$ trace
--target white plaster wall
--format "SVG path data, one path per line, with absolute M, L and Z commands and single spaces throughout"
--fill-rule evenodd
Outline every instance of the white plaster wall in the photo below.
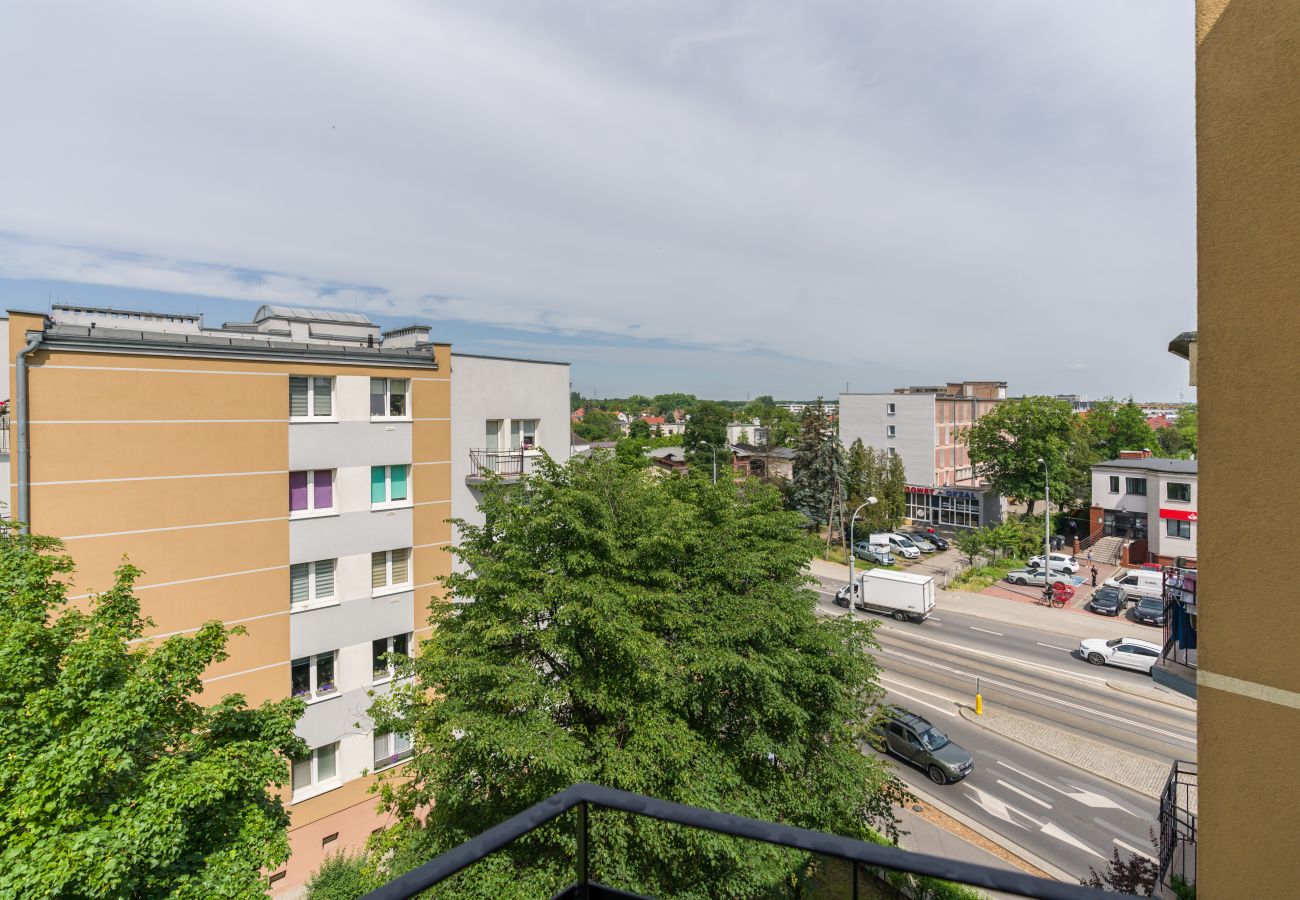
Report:
M 879 449 L 893 446 L 903 461 L 908 484 L 935 487 L 935 449 L 936 445 L 935 398 L 934 394 L 872 394 L 846 393 L 839 396 L 841 440 L 846 449 L 858 438 L 867 446 Z M 888 425 L 895 425 L 896 436 L 892 439 L 887 436 Z M 895 415 L 888 415 L 889 403 L 895 404 Z

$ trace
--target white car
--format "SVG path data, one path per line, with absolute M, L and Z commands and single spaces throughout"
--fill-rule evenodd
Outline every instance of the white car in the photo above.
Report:
M 1077 573 L 1080 567 L 1075 557 L 1061 553 L 1050 553 L 1050 568 L 1054 570 L 1063 570 L 1073 574 Z M 1027 567 L 1034 568 L 1042 566 L 1043 562 L 1042 554 L 1030 558 L 1027 562 Z
M 1160 646 L 1145 640 L 1131 638 L 1087 639 L 1081 641 L 1078 650 L 1080 656 L 1089 663 L 1100 666 L 1108 664 L 1149 673 L 1160 655 Z
M 890 533 L 887 537 L 890 548 L 892 552 L 902 556 L 907 559 L 918 559 L 922 553 L 917 546 L 908 538 L 902 535 Z

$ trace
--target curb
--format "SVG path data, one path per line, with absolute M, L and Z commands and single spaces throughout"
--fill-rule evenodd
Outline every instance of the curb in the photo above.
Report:
M 905 788 L 919 800 L 941 811 L 946 815 L 1012 854 L 1028 865 L 1038 869 L 1056 880 L 1072 884 L 1078 883 L 1077 878 L 1022 847 L 985 825 L 948 806 L 924 791 L 916 788 L 909 784 L 904 784 Z
M 1197 701 L 1179 694 L 1168 693 L 1157 689 L 1138 686 L 1107 680 L 1106 685 L 1115 691 L 1169 705 L 1187 711 L 1196 712 L 1198 708 Z
M 965 719 L 996 735 L 1015 742 L 1044 755 L 1051 757 L 1125 789 L 1155 799 L 1161 799 L 1164 778 L 1161 779 L 1161 788 L 1157 788 L 1154 792 L 1117 779 L 1099 771 L 1081 766 L 1076 759 L 1046 750 L 1036 744 L 1015 735 L 990 727 L 984 717 L 975 715 L 972 708 L 959 704 L 959 714 Z M 1036 727 L 1065 734 L 1070 737 L 1094 743 L 1113 755 L 1116 750 L 1090 738 L 1081 738 L 1053 726 L 1041 725 L 1034 723 Z M 1000 715 L 1018 719 L 1024 718 L 1004 711 Z M 1155 765 L 1159 764 L 1137 754 L 1129 754 Z

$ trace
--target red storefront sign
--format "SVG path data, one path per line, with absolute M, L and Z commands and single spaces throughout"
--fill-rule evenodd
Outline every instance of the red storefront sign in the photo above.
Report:
M 1161 508 L 1159 512 L 1160 518 L 1167 519 L 1184 520 L 1194 522 L 1198 521 L 1198 516 L 1197 512 L 1193 511 L 1166 509 Z

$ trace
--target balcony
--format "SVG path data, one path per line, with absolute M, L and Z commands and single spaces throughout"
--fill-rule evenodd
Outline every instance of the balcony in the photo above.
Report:
M 481 485 L 487 483 L 494 475 L 506 481 L 516 481 L 522 476 L 531 472 L 532 459 L 537 455 L 532 447 L 524 449 L 502 450 L 474 449 L 470 450 L 471 471 L 466 477 L 466 483 L 470 485 Z
M 1152 670 L 1152 677 L 1154 681 L 1192 698 L 1196 697 L 1197 643 L 1197 614 L 1196 569 L 1165 569 L 1165 615 L 1164 638 L 1161 656 Z
M 9 440 L 10 420 L 8 416 L 0 416 L 0 455 L 7 455 L 10 451 Z
M 597 837 L 602 823 L 631 815 L 790 849 L 822 862 L 815 896 L 829 900 L 843 898 L 932 896 L 913 877 L 933 878 L 1012 895 L 1049 900 L 1100 900 L 1113 894 L 1075 884 L 1042 879 L 1013 870 L 971 864 L 784 825 L 692 807 L 581 782 L 541 802 L 364 896 L 366 900 L 405 900 L 443 882 L 449 896 L 456 895 L 455 875 L 527 835 L 530 847 L 547 844 L 572 847 L 572 875 L 564 874 L 538 898 L 625 898 L 650 900 L 633 885 L 611 886 L 600 882 L 600 873 L 618 871 L 617 861 L 603 866 Z M 697 894 L 712 894 L 709 884 L 699 884 Z M 543 835 L 542 830 L 564 829 L 563 833 Z M 709 864 L 701 859 L 701 871 Z
M 1189 886 L 1195 884 L 1198 775 L 1196 762 L 1176 761 L 1172 768 L 1161 798 L 1159 817 L 1160 876 L 1156 896 L 1175 897 L 1174 882 L 1178 880 Z

